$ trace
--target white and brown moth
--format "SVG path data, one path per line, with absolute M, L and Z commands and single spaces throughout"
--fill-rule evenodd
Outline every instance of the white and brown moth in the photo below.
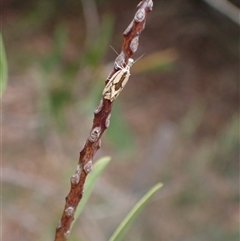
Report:
M 123 89 L 128 81 L 130 74 L 130 69 L 134 62 L 134 61 L 131 57 L 130 59 L 129 57 L 128 62 L 125 67 L 120 67 L 120 68 L 109 80 L 104 89 L 102 94 L 104 99 L 107 99 L 111 101 L 111 102 L 115 100 Z

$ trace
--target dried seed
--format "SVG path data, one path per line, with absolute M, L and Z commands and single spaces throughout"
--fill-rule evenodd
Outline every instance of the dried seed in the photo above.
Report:
M 138 47 L 139 37 L 137 36 L 133 38 L 130 44 L 130 48 L 134 54 L 136 52 Z
M 111 113 L 110 112 L 106 119 L 105 124 L 106 128 L 108 128 L 110 124 Z
M 65 211 L 67 217 L 71 217 L 74 213 L 74 208 L 72 207 L 68 207 Z
M 100 127 L 97 127 L 93 128 L 90 134 L 89 139 L 90 142 L 94 142 L 97 141 L 98 137 L 99 137 L 101 132 L 101 128 Z
M 97 107 L 94 112 L 95 114 L 99 113 L 102 109 L 103 105 L 103 100 L 101 99 L 98 106 Z
M 144 9 L 140 8 L 135 15 L 135 17 L 134 18 L 136 22 L 142 22 L 145 18 L 145 10 Z
M 92 165 L 93 163 L 91 159 L 90 161 L 89 161 L 85 164 L 83 168 L 84 168 L 84 170 L 86 173 L 87 175 L 92 169 Z

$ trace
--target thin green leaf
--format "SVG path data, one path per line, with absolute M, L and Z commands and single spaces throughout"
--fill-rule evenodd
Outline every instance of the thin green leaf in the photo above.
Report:
M 118 241 L 122 240 L 126 233 L 129 228 L 134 220 L 138 216 L 140 212 L 153 195 L 164 185 L 162 183 L 158 183 L 145 194 L 140 200 L 133 208 L 128 214 L 110 238 L 109 241 Z
M 91 194 L 96 182 L 106 167 L 110 161 L 110 157 L 104 157 L 100 159 L 94 164 L 94 166 L 92 171 L 89 175 L 86 180 L 83 198 L 79 204 L 75 213 L 75 218 L 72 224 L 71 228 L 73 228 L 74 225 L 79 216 L 87 202 Z
M 7 81 L 7 71 L 8 73 L 7 67 L 7 63 L 5 51 L 3 41 L 2 35 L 0 32 L 0 95 L 2 95 L 6 87 Z

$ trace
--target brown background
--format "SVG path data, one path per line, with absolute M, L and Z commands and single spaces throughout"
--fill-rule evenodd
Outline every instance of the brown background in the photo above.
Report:
M 153 11 L 149 16 L 145 29 L 140 37 L 139 48 L 134 58 L 146 54 L 134 65 L 129 83 L 116 101 L 110 127 L 103 137 L 102 146 L 95 159 L 108 155 L 113 159 L 100 179 L 88 204 L 73 230 L 69 240 L 106 241 L 137 200 L 157 182 L 163 182 L 164 186 L 146 207 L 134 224 L 124 240 L 179 241 L 237 241 L 239 237 L 239 72 L 239 26 L 202 1 L 172 0 L 168 1 L 154 1 Z M 65 197 L 69 189 L 69 179 L 76 167 L 80 149 L 89 134 L 94 110 L 98 103 L 105 79 L 112 67 L 112 62 L 116 57 L 109 44 L 120 52 L 122 33 L 133 18 L 138 1 L 97 1 L 96 5 L 84 5 L 85 15 L 81 1 L 27 1 L 21 2 L 12 0 L 2 3 L 2 31 L 8 60 L 9 74 L 8 84 L 2 99 L 2 158 L 3 240 L 53 240 L 54 230 L 63 208 Z M 151 68 L 160 63 L 160 67 Z M 151 56 L 157 53 L 156 59 Z

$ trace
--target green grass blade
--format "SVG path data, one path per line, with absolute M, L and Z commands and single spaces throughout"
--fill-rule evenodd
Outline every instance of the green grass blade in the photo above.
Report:
M 87 202 L 91 194 L 96 182 L 106 167 L 110 161 L 110 157 L 104 157 L 100 159 L 94 164 L 94 165 L 93 169 L 89 175 L 88 176 L 86 180 L 83 197 L 77 208 L 76 212 L 75 213 L 75 218 L 72 224 L 71 228 L 73 228 L 74 225 L 79 216 Z
M 133 208 L 128 214 L 116 230 L 110 238 L 109 241 L 120 241 L 125 235 L 127 231 L 130 227 L 135 218 L 139 215 L 140 212 L 153 195 L 164 185 L 162 183 L 158 183 L 145 194 Z
M 7 61 L 4 47 L 2 35 L 0 32 L 0 95 L 1 97 L 6 87 L 7 81 Z

